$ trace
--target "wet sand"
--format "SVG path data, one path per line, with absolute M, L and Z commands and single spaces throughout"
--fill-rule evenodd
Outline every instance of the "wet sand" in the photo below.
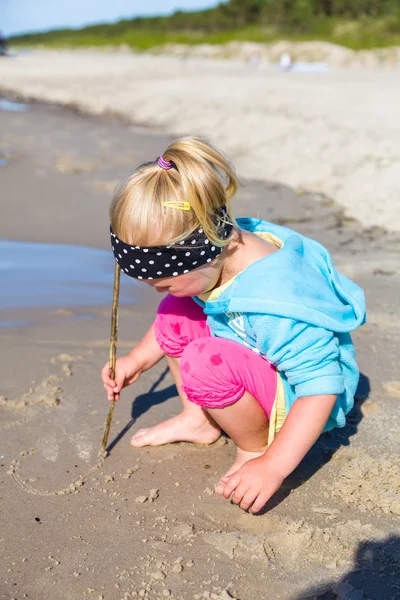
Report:
M 128 439 L 138 428 L 156 423 L 179 411 L 179 399 L 163 361 L 126 391 L 116 410 L 110 438 L 110 455 L 101 466 L 97 457 L 108 407 L 98 374 L 108 355 L 110 304 L 79 306 L 71 300 L 66 288 L 65 302 L 32 308 L 28 299 L 24 307 L 0 309 L 0 320 L 29 321 L 25 326 L 1 328 L 0 401 L 2 508 L 2 555 L 1 598 L 69 600 L 80 598 L 119 600 L 130 598 L 197 600 L 204 598 L 252 600 L 273 597 L 284 600 L 327 599 L 399 599 L 398 570 L 400 557 L 399 384 L 399 237 L 376 228 L 367 230 L 343 216 L 342 208 L 319 194 L 296 195 L 290 188 L 273 183 L 245 181 L 235 203 L 237 215 L 252 215 L 283 223 L 323 242 L 329 248 L 339 269 L 354 278 L 368 293 L 369 323 L 353 334 L 362 375 L 357 401 L 345 428 L 323 436 L 269 504 L 263 515 L 254 517 L 212 494 L 221 473 L 231 464 L 235 452 L 231 441 L 223 438 L 209 448 L 182 443 L 159 448 L 131 449 Z M 113 188 L 137 163 L 158 156 L 171 138 L 118 120 L 86 117 L 58 107 L 37 105 L 20 114 L 0 112 L 0 148 L 8 148 L 8 164 L 0 167 L 2 198 L 1 239 L 36 243 L 63 244 L 108 250 L 108 206 Z M 142 302 L 121 304 L 119 327 L 119 353 L 133 347 L 150 324 L 160 296 L 147 293 Z M 3 280 L 2 294 L 11 294 L 11 281 Z
M 179 135 L 198 134 L 209 136 L 230 156 L 242 176 L 263 181 L 273 181 L 290 186 L 298 191 L 311 190 L 323 193 L 341 204 L 349 217 L 357 218 L 365 227 L 380 226 L 400 232 L 400 214 L 398 208 L 398 183 L 400 176 L 400 89 L 399 70 L 387 68 L 359 69 L 332 69 L 326 73 L 278 73 L 272 65 L 261 64 L 258 68 L 242 61 L 228 61 L 101 51 L 77 50 L 73 51 L 38 51 L 0 63 L 0 87 L 29 98 L 76 107 L 91 114 L 117 114 L 131 121 Z

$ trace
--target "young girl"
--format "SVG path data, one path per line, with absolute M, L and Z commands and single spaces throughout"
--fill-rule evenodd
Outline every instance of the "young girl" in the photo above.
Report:
M 119 400 L 121 391 L 165 356 L 175 381 L 183 407 L 179 415 L 148 429 L 140 429 L 130 441 L 134 447 L 153 446 L 179 441 L 212 444 L 224 430 L 237 445 L 237 459 L 217 485 L 216 492 L 254 513 L 258 512 L 300 462 L 322 432 L 345 425 L 345 417 L 353 405 L 358 376 L 354 350 L 349 333 L 365 321 L 364 293 L 357 285 L 335 271 L 330 255 L 322 245 L 287 228 L 253 218 L 234 218 L 230 203 L 238 184 L 234 169 L 219 151 L 201 138 L 181 138 L 172 143 L 158 160 L 141 165 L 117 192 L 110 209 L 112 247 L 116 260 L 127 275 L 142 281 L 167 295 L 160 303 L 154 323 L 136 348 L 116 362 L 115 380 L 110 379 L 108 362 L 102 370 L 102 379 L 109 399 Z

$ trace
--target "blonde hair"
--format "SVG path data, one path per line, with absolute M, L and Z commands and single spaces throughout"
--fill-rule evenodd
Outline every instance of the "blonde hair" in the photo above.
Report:
M 162 155 L 164 160 L 173 162 L 177 167 L 166 170 L 160 167 L 156 162 L 146 163 L 137 168 L 124 184 L 117 191 L 110 206 L 110 219 L 112 228 L 117 237 L 129 244 L 144 246 L 172 245 L 185 238 L 197 227 L 202 227 L 206 235 L 216 246 L 225 246 L 231 238 L 223 240 L 218 236 L 218 230 L 215 220 L 216 210 L 226 205 L 226 218 L 237 227 L 231 209 L 230 201 L 238 187 L 238 180 L 234 168 L 223 155 L 211 144 L 203 139 L 195 137 L 183 137 L 172 142 Z M 172 201 L 188 202 L 191 207 L 189 211 L 163 206 L 163 203 Z

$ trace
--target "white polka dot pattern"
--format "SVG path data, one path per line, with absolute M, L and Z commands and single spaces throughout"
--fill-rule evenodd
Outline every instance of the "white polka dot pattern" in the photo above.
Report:
M 186 239 L 179 241 L 176 245 L 147 247 L 131 246 L 116 237 L 110 226 L 112 247 L 115 258 L 124 272 L 131 277 L 141 280 L 151 280 L 160 278 L 177 277 L 212 262 L 222 251 L 222 247 L 214 245 L 208 238 L 201 227 L 192 232 Z M 233 226 L 225 217 L 226 210 L 224 206 L 216 217 L 217 234 L 220 239 L 226 239 L 231 233 Z

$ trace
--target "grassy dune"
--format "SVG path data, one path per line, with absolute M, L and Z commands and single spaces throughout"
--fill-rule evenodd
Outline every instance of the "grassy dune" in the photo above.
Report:
M 125 19 L 115 23 L 94 25 L 79 29 L 67 29 L 13 37 L 11 41 L 16 45 L 43 45 L 52 47 L 115 46 L 125 45 L 137 50 L 146 50 L 166 44 L 222 44 L 233 41 L 273 42 L 282 39 L 293 41 L 303 41 L 322 40 L 338 44 L 354 50 L 400 45 L 400 7 L 397 0 L 272 0 L 230 0 L 211 9 L 194 12 L 177 11 L 172 16 Z

